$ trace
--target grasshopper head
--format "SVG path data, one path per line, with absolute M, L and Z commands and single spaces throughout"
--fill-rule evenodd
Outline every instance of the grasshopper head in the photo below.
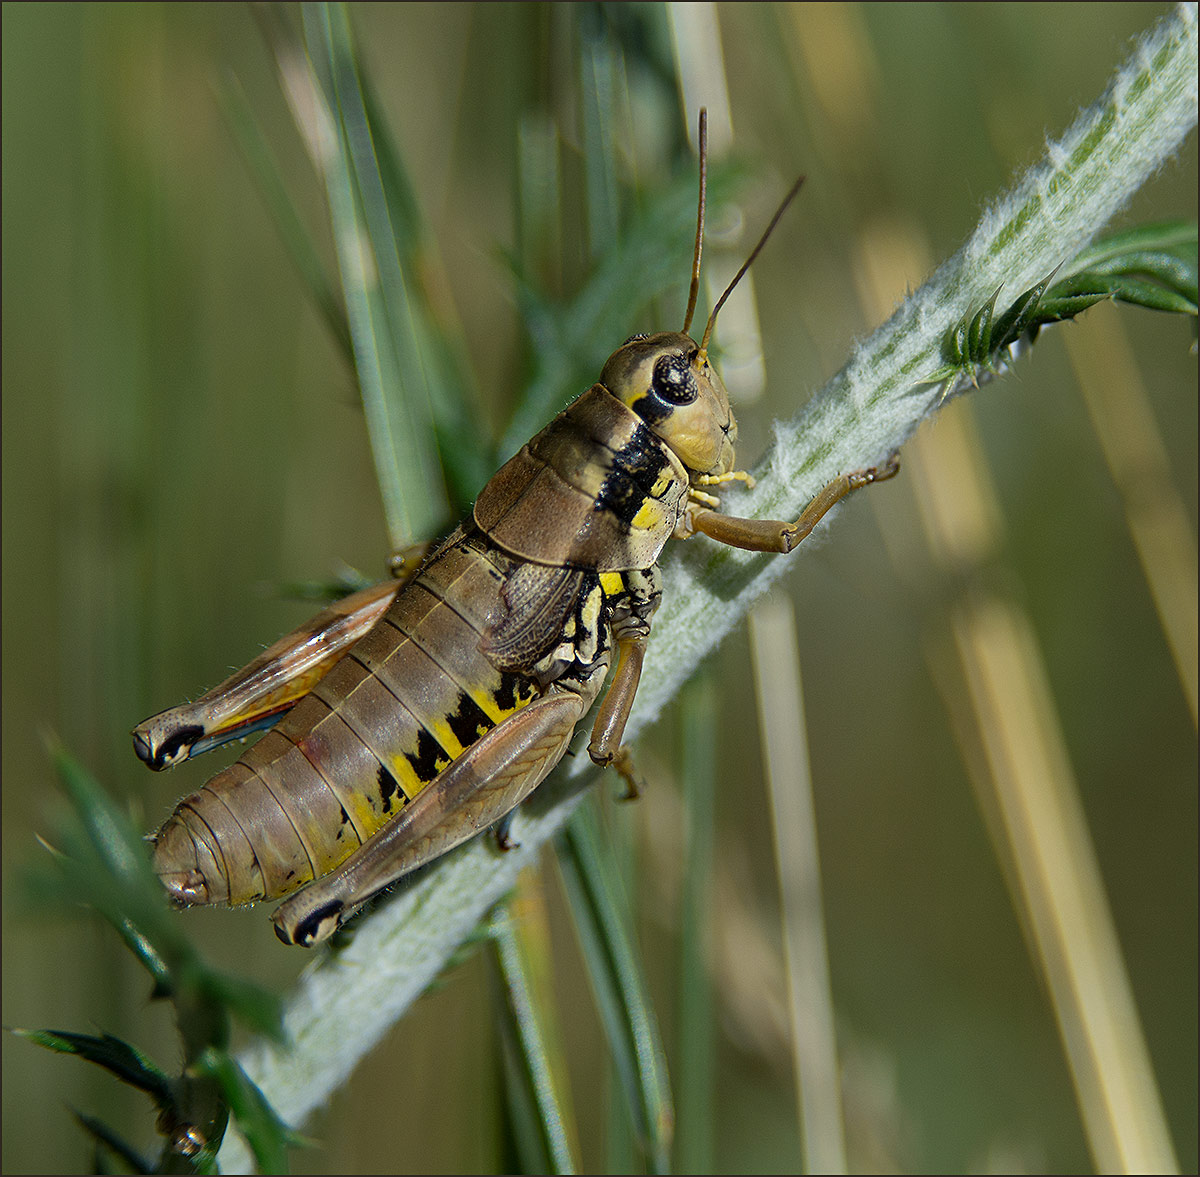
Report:
M 803 176 L 790 189 L 756 246 L 714 306 L 699 345 L 688 334 L 697 300 L 704 229 L 707 163 L 707 113 L 702 108 L 699 123 L 700 191 L 691 285 L 682 331 L 632 336 L 606 361 L 599 382 L 638 416 L 674 452 L 691 473 L 693 485 L 707 478 L 723 482 L 732 471 L 737 428 L 723 382 L 708 360 L 707 349 L 721 307 L 754 260 L 803 182 Z
M 699 345 L 685 333 L 663 332 L 650 335 L 634 335 L 610 356 L 601 373 L 600 384 L 641 418 L 644 423 L 673 450 L 689 471 L 696 475 L 720 475 L 732 470 L 737 429 L 724 384 Z

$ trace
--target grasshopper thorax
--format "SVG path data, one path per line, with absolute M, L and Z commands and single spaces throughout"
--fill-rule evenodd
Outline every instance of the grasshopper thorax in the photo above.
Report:
M 600 376 L 600 384 L 635 413 L 671 449 L 693 475 L 720 476 L 732 470 L 737 427 L 722 380 L 709 361 L 706 353 L 687 333 L 663 332 L 650 335 L 634 335 L 609 357 Z

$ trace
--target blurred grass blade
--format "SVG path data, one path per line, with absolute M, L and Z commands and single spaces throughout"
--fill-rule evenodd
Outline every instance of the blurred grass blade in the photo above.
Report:
M 230 1110 L 236 1120 L 238 1129 L 253 1153 L 259 1173 L 285 1173 L 289 1172 L 288 1147 L 305 1145 L 309 1142 L 281 1120 L 235 1059 L 223 1050 L 209 1048 L 196 1063 L 197 1071 L 215 1080 L 220 1086 Z
M 55 834 L 54 865 L 63 901 L 89 904 L 116 928 L 153 977 L 158 993 L 173 992 L 179 968 L 192 961 L 193 952 L 170 914 L 162 887 L 152 868 L 145 839 L 95 779 L 55 740 L 50 740 L 50 750 L 61 785 L 71 801 L 72 811 L 59 822 Z
M 625 805 L 618 805 L 600 814 L 600 799 L 592 801 L 602 840 L 600 845 L 613 885 L 613 893 L 626 901 L 622 906 L 627 926 L 635 934 L 641 923 L 639 907 L 638 841 L 633 825 L 638 815 Z M 603 1168 L 613 1173 L 635 1174 L 645 1170 L 644 1135 L 635 1119 L 624 1083 L 624 1074 L 610 1051 L 606 1067 Z M 632 944 L 638 960 L 642 961 L 639 944 Z
M 314 72 L 331 132 L 321 159 L 365 410 L 391 543 L 398 550 L 436 533 L 448 523 L 449 507 L 437 458 L 426 357 L 414 326 L 414 313 L 395 235 L 403 228 L 393 223 L 364 103 L 346 10 L 341 5 L 305 4 L 304 26 Z
M 601 1016 L 638 1135 L 654 1172 L 667 1172 L 674 1119 L 663 1050 L 652 1005 L 642 975 L 617 874 L 608 860 L 594 813 L 594 797 L 577 810 L 566 827 L 558 859 Z
M 1197 665 L 1198 615 L 1197 547 L 1195 525 L 1173 474 L 1167 446 L 1142 374 L 1130 348 L 1124 326 L 1119 315 L 1099 313 L 1066 336 L 1065 343 L 1090 420 L 1123 503 L 1126 520 L 1195 728 L 1200 708 L 1200 684 Z
M 50 747 L 61 782 L 74 808 L 60 823 L 55 837 L 60 847 L 53 854 L 61 899 L 90 905 L 115 928 L 154 980 L 156 996 L 172 998 L 185 1041 L 195 1048 L 228 1035 L 227 1020 L 231 1013 L 259 1031 L 278 1040 L 283 1032 L 279 998 L 254 984 L 210 969 L 189 942 L 179 921 L 173 918 L 149 858 L 148 843 L 95 779 L 56 742 Z
M 575 1133 L 559 1094 L 563 1089 L 563 1062 L 560 1050 L 554 1045 L 555 1033 L 545 1023 L 552 1014 L 551 996 L 538 976 L 539 969 L 530 958 L 528 915 L 522 902 L 519 927 L 507 903 L 496 907 L 487 927 L 496 951 L 503 996 L 503 1019 L 509 1089 L 522 1172 L 578 1173 L 579 1169 L 572 1144 Z
M 551 197 L 566 201 L 559 176 L 554 128 L 531 127 L 521 135 L 519 252 L 512 264 L 523 322 L 531 343 L 532 371 L 498 449 L 501 460 L 513 454 L 573 397 L 587 388 L 617 344 L 635 330 L 650 329 L 636 317 L 668 290 L 676 294 L 680 321 L 686 300 L 695 227 L 696 194 L 695 163 L 680 135 L 679 174 L 643 201 L 627 194 L 629 165 L 618 159 L 615 145 L 634 134 L 625 55 L 640 69 L 660 69 L 647 47 L 649 26 L 666 23 L 654 8 L 633 16 L 612 9 L 579 7 L 574 10 L 579 51 L 583 176 L 583 207 L 590 273 L 567 304 L 549 295 L 539 278 L 555 255 L 561 260 L 570 252 L 559 247 L 563 212 L 550 206 Z M 724 164 L 710 168 L 709 202 L 714 211 L 727 201 L 741 175 L 740 169 Z
M 345 310 L 284 181 L 277 161 L 241 88 L 235 81 L 229 81 L 217 91 L 220 105 L 245 160 L 257 182 L 285 247 L 348 364 L 354 364 L 354 350 Z
M 582 152 L 586 193 L 587 252 L 592 263 L 609 253 L 618 240 L 622 221 L 621 192 L 617 174 L 614 146 L 618 96 L 624 93 L 624 72 L 619 50 L 612 39 L 606 36 L 600 6 L 586 6 L 579 11 L 577 30 L 580 41 L 579 62 L 583 133 Z
M 977 593 L 968 598 L 954 617 L 955 637 L 1016 871 L 1017 892 L 1053 1002 L 1092 1152 L 1100 1172 L 1179 1172 L 1131 987 L 1045 672 L 1027 618 L 1007 602 Z
M 476 394 L 461 326 L 455 315 L 441 263 L 368 77 L 359 70 L 355 73 L 361 120 L 367 128 L 383 198 L 390 223 L 387 227 L 401 274 L 410 275 L 418 293 L 406 300 L 413 352 L 424 359 L 429 406 L 442 464 L 453 494 L 456 515 L 472 501 L 492 469 L 490 439 L 477 429 Z M 256 7 L 264 35 L 274 51 L 284 91 L 317 172 L 325 176 L 335 134 L 330 109 L 318 98 L 307 56 L 286 14 L 280 9 Z M 354 355 L 352 339 L 348 354 Z
M 694 150 L 698 151 L 698 115 L 701 105 L 708 110 L 709 167 L 723 163 L 735 140 L 719 10 L 715 3 L 675 3 L 668 6 L 671 39 L 678 67 L 688 136 Z M 761 397 L 767 384 L 757 303 L 755 271 L 751 269 L 739 279 L 722 311 L 719 330 L 722 379 L 734 402 L 751 403 Z M 703 285 L 711 306 L 732 285 L 750 245 L 743 241 L 737 252 L 719 247 L 720 225 L 746 221 L 741 207 L 722 210 L 714 208 L 708 220 L 710 227 Z
M 583 287 L 563 307 L 543 296 L 530 275 L 514 266 L 518 305 L 532 344 L 533 371 L 501 443 L 501 458 L 514 453 L 572 398 L 589 387 L 614 347 L 639 326 L 636 316 L 653 300 L 668 292 L 677 295 L 680 322 L 686 301 L 695 228 L 696 186 L 694 167 L 689 173 L 680 175 L 635 214 L 616 246 L 604 255 Z M 713 209 L 729 198 L 741 175 L 740 169 L 724 166 L 709 169 L 709 202 Z
M 560 210 L 563 198 L 557 126 L 551 118 L 536 111 L 522 115 L 517 134 L 517 241 L 514 266 L 531 283 L 544 290 L 560 274 L 562 263 L 562 230 Z
M 602 1168 L 613 1174 L 632 1174 L 642 1171 L 640 1141 L 635 1128 L 621 1073 L 610 1057 L 606 1070 L 603 1160 Z
M 165 1106 L 171 1099 L 171 1087 L 169 1077 L 134 1046 L 114 1036 L 107 1034 L 96 1036 L 60 1031 L 13 1029 L 15 1034 L 35 1044 L 56 1052 L 76 1055 L 106 1069 L 123 1082 L 148 1093 L 159 1107 Z
M 215 1047 L 226 1048 L 231 1035 L 230 1016 L 235 1016 L 275 1042 L 283 1038 L 280 1000 L 254 984 L 211 970 L 185 937 L 181 922 L 171 917 L 162 887 L 151 866 L 146 842 L 95 780 L 56 743 L 51 747 L 58 771 L 75 810 L 60 821 L 56 837 L 62 849 L 53 852 L 61 898 L 89 904 L 115 928 L 155 980 L 155 996 L 172 999 L 185 1062 L 184 1074 L 171 1080 L 135 1047 L 107 1033 L 101 1037 L 45 1031 L 23 1034 L 41 1046 L 84 1057 L 151 1095 L 159 1112 L 159 1131 L 167 1141 L 164 1156 L 170 1164 L 186 1156 L 195 1170 L 210 1166 L 224 1136 L 229 1105 L 219 1084 L 197 1062 Z
M 716 1043 L 714 1029 L 717 1023 L 707 947 L 715 919 L 712 890 L 714 874 L 717 695 L 711 672 L 702 668 L 680 694 L 682 732 L 680 762 L 686 826 L 680 919 L 678 1059 L 676 1074 L 678 1130 L 676 1134 L 675 1169 L 682 1174 L 714 1172 L 714 1151 Z
M 750 612 L 750 631 L 758 707 L 780 893 L 798 1117 L 803 1144 L 803 1171 L 810 1173 L 846 1173 L 846 1150 L 832 993 L 822 902 L 820 866 L 794 612 L 791 602 L 778 595 L 765 597 Z
M 255 983 L 230 974 L 205 967 L 196 974 L 196 986 L 205 999 L 236 1017 L 246 1026 L 255 1030 L 278 1042 L 285 1041 L 280 998 Z
M 403 271 L 412 274 L 421 296 L 410 300 L 413 333 L 426 363 L 432 416 L 442 464 L 454 498 L 455 515 L 466 510 L 495 469 L 493 441 L 479 426 L 478 399 L 462 328 L 456 316 L 438 251 L 420 211 L 415 192 L 389 130 L 369 77 L 360 76 L 362 96 L 389 213 L 397 229 L 396 246 Z
M 1033 628 L 1023 610 L 988 584 L 989 560 L 1001 543 L 999 502 L 982 447 L 963 413 L 944 417 L 940 429 L 915 438 L 910 466 L 927 539 L 936 558 L 960 572 L 965 589 L 950 611 L 958 673 L 939 682 L 1017 910 L 1022 916 L 1032 955 L 1044 977 L 1075 1088 L 1085 1134 L 1098 1172 L 1178 1172 L 1172 1143 L 1060 719 Z
M 93 1138 L 97 1146 L 94 1156 L 94 1172 L 104 1172 L 109 1171 L 103 1167 L 103 1153 L 99 1150 L 106 1149 L 122 1161 L 129 1170 L 138 1174 L 147 1174 L 155 1171 L 151 1162 L 140 1154 L 135 1148 L 99 1119 L 72 1108 L 72 1113 L 77 1122 L 89 1136 Z

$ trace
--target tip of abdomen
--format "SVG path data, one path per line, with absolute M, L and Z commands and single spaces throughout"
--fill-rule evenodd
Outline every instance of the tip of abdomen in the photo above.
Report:
M 224 876 L 205 845 L 195 838 L 177 814 L 169 818 L 153 841 L 152 866 L 173 901 L 182 905 L 192 905 L 228 902 L 228 887 L 219 888 Z

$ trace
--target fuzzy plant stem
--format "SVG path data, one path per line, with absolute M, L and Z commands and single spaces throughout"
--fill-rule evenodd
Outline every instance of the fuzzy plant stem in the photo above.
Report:
M 941 403 L 943 388 L 922 381 L 941 366 L 940 343 L 948 329 L 981 306 L 999 285 L 1015 296 L 1072 259 L 1178 148 L 1198 118 L 1196 4 L 1176 8 L 1142 41 L 1106 91 L 1006 196 L 986 211 L 969 241 L 852 354 L 847 364 L 794 419 L 777 425 L 774 448 L 761 465 L 757 489 L 730 497 L 725 509 L 745 515 L 792 520 L 825 482 L 842 471 L 877 463 L 902 444 Z M 543 785 L 523 809 L 512 831 L 520 847 L 502 855 L 483 837 L 449 855 L 359 924 L 349 945 L 304 975 L 288 999 L 285 1023 L 293 1045 L 288 1049 L 255 1041 L 239 1059 L 282 1118 L 297 1127 L 334 1092 L 432 980 L 492 904 L 513 887 L 519 869 L 536 861 L 542 844 L 560 830 L 594 776 L 585 756 L 577 756 Z M 698 538 L 664 560 L 664 592 L 628 734 L 633 736 L 654 718 L 706 656 L 795 558 L 752 556 Z M 219 1157 L 223 1172 L 245 1171 L 251 1160 L 243 1142 L 231 1133 Z

